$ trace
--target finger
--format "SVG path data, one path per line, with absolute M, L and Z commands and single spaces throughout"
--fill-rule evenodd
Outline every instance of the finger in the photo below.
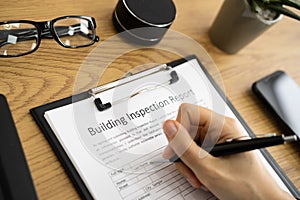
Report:
M 163 158 L 166 159 L 170 159 L 175 156 L 175 153 L 172 148 L 168 145 L 165 149 L 162 155 Z
M 214 145 L 223 138 L 228 138 L 229 131 L 224 129 L 229 129 L 229 127 L 223 127 L 226 121 L 226 117 L 203 107 L 191 104 L 184 103 L 180 106 L 176 121 L 180 122 L 187 130 L 194 140 L 198 141 L 198 145 L 200 142 L 202 147 L 210 151 Z M 196 140 L 200 137 L 200 141 Z
M 216 113 L 206 108 L 199 106 L 185 103 L 180 106 L 176 120 L 182 124 L 188 131 L 192 138 L 197 138 L 195 137 L 201 138 L 201 144 L 203 141 L 205 146 L 212 146 L 216 144 L 222 132 L 224 121 L 224 116 Z
M 212 156 L 198 146 L 189 135 L 189 134 L 185 128 L 178 122 L 173 120 L 168 120 L 163 124 L 163 129 L 169 142 L 169 146 L 172 148 L 176 155 L 180 157 L 183 162 L 190 168 L 193 170 L 199 167 L 209 165 L 209 162 L 204 162 L 205 159 L 207 161 L 212 158 Z
M 189 130 L 189 129 L 191 126 L 204 127 L 208 125 L 206 124 L 210 124 L 212 116 L 212 111 L 203 107 L 192 104 L 184 103 L 180 106 L 176 120 L 177 121 L 179 122 Z M 200 116 L 201 114 L 201 118 Z
M 199 188 L 203 185 L 201 183 L 190 168 L 188 168 L 185 164 L 181 163 L 176 163 L 176 167 L 178 170 L 186 179 L 194 188 Z

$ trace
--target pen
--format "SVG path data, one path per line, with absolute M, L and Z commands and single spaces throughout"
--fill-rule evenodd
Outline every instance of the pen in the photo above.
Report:
M 274 136 L 258 138 L 255 138 L 243 140 L 231 140 L 233 141 L 217 144 L 213 147 L 209 153 L 215 157 L 229 155 L 257 149 L 273 146 L 290 142 L 298 141 L 298 137 L 295 135 L 288 136 L 282 135 L 277 135 L 279 136 Z M 169 162 L 181 162 L 180 158 L 177 156 L 175 156 L 170 159 L 169 158 Z M 158 162 L 154 161 L 150 163 L 159 163 L 159 160 Z M 203 150 L 207 149 L 209 148 L 203 148 L 205 149 Z

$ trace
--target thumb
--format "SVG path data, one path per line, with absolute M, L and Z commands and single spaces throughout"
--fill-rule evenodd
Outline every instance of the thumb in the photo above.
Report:
M 168 120 L 164 123 L 163 128 L 164 132 L 169 142 L 169 143 L 168 147 L 172 149 L 178 157 L 180 157 L 183 162 L 190 168 L 192 169 L 192 170 L 200 167 L 204 165 L 204 160 L 207 160 L 212 158 L 212 156 L 204 150 L 197 145 L 188 132 L 180 123 L 174 120 Z

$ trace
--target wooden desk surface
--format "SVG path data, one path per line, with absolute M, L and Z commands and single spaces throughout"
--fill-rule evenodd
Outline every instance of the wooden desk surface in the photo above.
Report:
M 0 92 L 7 96 L 25 152 L 40 199 L 75 199 L 79 197 L 61 165 L 44 136 L 29 113 L 29 109 L 56 100 L 72 95 L 73 85 L 79 68 L 83 60 L 94 47 L 73 50 L 62 48 L 53 40 L 43 40 L 39 50 L 32 54 L 18 58 L 0 59 Z M 248 124 L 256 133 L 283 132 L 274 117 L 267 113 L 250 91 L 251 84 L 256 80 L 278 69 L 284 70 L 289 74 L 300 84 L 300 22 L 285 17 L 277 24 L 252 43 L 237 54 L 233 55 L 228 55 L 219 50 L 211 44 L 207 32 L 222 3 L 222 0 L 210 1 L 191 0 L 187 1 L 174 0 L 177 8 L 177 17 L 171 28 L 188 36 L 201 44 L 215 61 L 224 82 L 226 94 Z M 100 43 L 117 33 L 113 27 L 111 17 L 116 4 L 117 0 L 79 1 L 64 0 L 60 1 L 54 0 L 40 1 L 34 0 L 22 1 L 13 0 L 0 2 L 1 12 L 0 21 L 15 19 L 48 20 L 62 15 L 89 15 L 95 18 L 98 26 L 97 32 L 101 37 Z M 300 189 L 300 146 L 295 144 L 268 148 L 270 152 L 298 189 Z M 118 78 L 131 66 L 151 61 L 150 57 L 140 57 L 138 51 L 132 53 L 130 60 L 119 60 L 106 75 L 106 81 Z M 160 57 L 161 62 L 170 61 L 172 57 L 154 52 L 155 56 Z

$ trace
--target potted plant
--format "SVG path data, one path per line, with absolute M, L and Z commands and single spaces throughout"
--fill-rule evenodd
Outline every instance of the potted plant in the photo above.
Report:
M 300 10 L 300 2 L 297 0 L 225 0 L 218 15 L 215 20 L 209 32 L 209 35 L 213 43 L 222 50 L 228 53 L 232 54 L 237 52 L 249 43 L 266 30 L 275 23 L 282 19 L 282 14 L 300 21 L 300 16 L 285 7 L 292 7 Z

